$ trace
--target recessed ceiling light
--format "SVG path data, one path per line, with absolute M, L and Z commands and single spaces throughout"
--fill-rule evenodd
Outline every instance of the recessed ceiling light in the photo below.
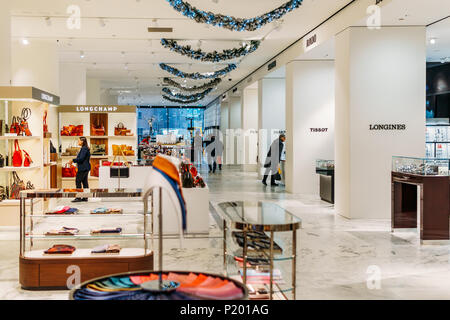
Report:
M 85 58 L 85 54 L 84 51 L 80 51 L 80 58 L 83 59 Z
M 47 26 L 51 26 L 52 24 L 51 18 L 50 17 L 46 17 L 45 20 L 45 21 L 47 25 Z
M 29 40 L 25 38 L 23 39 L 22 40 L 22 44 L 25 45 L 29 45 Z
M 436 38 L 431 38 L 430 40 L 430 44 L 434 45 L 435 43 L 436 45 Z
M 101 27 L 105 27 L 106 25 L 106 24 L 103 18 L 99 18 L 99 24 Z

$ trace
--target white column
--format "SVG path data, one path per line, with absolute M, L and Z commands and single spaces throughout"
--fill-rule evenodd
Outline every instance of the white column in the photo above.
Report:
M 242 121 L 244 136 L 244 144 L 243 155 L 244 165 L 243 167 L 245 171 L 251 171 L 256 172 L 257 170 L 258 135 L 258 90 L 255 86 L 255 88 L 247 88 L 243 90 L 242 99 Z
M 389 219 L 391 208 L 391 177 L 392 156 L 398 155 L 403 156 L 423 157 L 425 153 L 426 53 L 426 27 L 387 27 L 380 30 L 371 30 L 361 27 L 355 27 L 346 30 L 337 36 L 336 41 L 336 185 L 336 213 L 349 218 L 380 219 Z M 406 124 L 406 130 L 374 131 L 369 129 L 372 124 Z
M 229 127 L 233 132 L 233 137 L 229 137 L 232 139 L 228 139 L 229 145 L 228 144 L 229 157 L 226 158 L 230 161 L 228 164 L 235 165 L 240 165 L 243 163 L 242 158 L 242 151 L 243 145 L 241 140 L 243 135 L 242 134 L 242 112 L 241 97 L 231 96 L 229 103 Z
M 86 105 L 86 68 L 84 64 L 62 63 L 60 65 L 60 91 L 61 105 Z
M 96 79 L 87 79 L 86 82 L 86 104 L 91 105 L 100 105 L 101 103 L 101 91 L 100 80 Z
M 10 2 L 5 0 L 1 0 L 0 3 L 1 7 L 0 14 L 0 70 L 0 86 L 11 86 L 11 27 L 10 6 Z
M 334 61 L 318 61 L 293 61 L 288 64 L 286 70 L 286 151 L 286 190 L 291 193 L 312 194 L 319 195 L 319 178 L 315 171 L 315 163 L 317 159 L 334 160 L 334 111 L 335 106 Z
M 56 41 L 30 40 L 28 45 L 24 45 L 19 39 L 12 40 L 12 85 L 17 86 L 32 86 L 54 94 L 59 95 L 59 57 L 58 55 Z
M 258 141 L 259 141 L 258 149 L 259 165 L 260 168 L 259 173 L 261 176 L 261 170 L 264 171 L 263 165 L 265 161 L 271 142 L 277 137 L 280 130 L 286 130 L 286 80 L 283 78 L 264 78 L 258 82 L 258 125 L 260 132 Z

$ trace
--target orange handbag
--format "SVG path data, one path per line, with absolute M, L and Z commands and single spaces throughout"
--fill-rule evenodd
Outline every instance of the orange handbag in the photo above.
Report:
M 26 167 L 30 167 L 31 163 L 33 162 L 29 154 L 24 150 L 23 149 L 24 157 L 24 161 L 23 166 Z
M 48 132 L 47 117 L 47 111 L 44 112 L 43 123 L 43 130 L 44 134 Z
M 72 178 L 76 176 L 77 172 L 77 168 L 74 166 L 67 163 L 66 164 L 62 169 L 62 177 L 68 178 Z
M 20 128 L 19 122 L 17 118 L 18 117 L 13 116 L 10 128 L 10 133 L 14 133 L 18 135 L 19 135 L 21 131 Z
M 26 136 L 32 136 L 32 134 L 29 128 L 28 122 L 27 121 L 30 117 L 31 116 L 31 112 L 30 108 L 23 108 L 21 114 L 21 119 L 20 128 L 21 132 L 25 133 Z
M 15 140 L 14 143 L 14 151 L 12 161 L 13 167 L 21 167 L 22 165 L 23 160 L 22 151 L 20 148 L 18 140 Z

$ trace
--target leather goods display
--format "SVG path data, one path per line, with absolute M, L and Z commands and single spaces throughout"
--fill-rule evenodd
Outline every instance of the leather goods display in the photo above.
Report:
M 135 155 L 135 151 L 133 150 L 132 146 L 122 145 L 112 145 L 113 153 L 113 155 L 118 156 L 133 156 Z
M 66 163 L 62 169 L 62 177 L 67 178 L 72 178 L 76 176 L 77 172 L 77 167 L 68 163 Z
M 31 109 L 29 108 L 23 108 L 21 113 L 20 128 L 20 132 L 27 136 L 32 136 L 32 134 L 29 128 L 28 121 L 31 115 Z
M 105 136 L 106 132 L 105 127 L 102 125 L 96 125 L 92 124 L 91 127 L 91 131 L 93 136 Z
M 93 166 L 92 167 L 91 173 L 90 173 L 92 177 L 99 177 L 99 173 L 100 165 L 98 162 Z
M 59 230 L 51 230 L 45 233 L 46 236 L 73 236 L 78 234 L 79 233 L 79 229 L 75 228 L 63 227 Z
M 13 182 L 11 186 L 11 193 L 10 198 L 13 199 L 19 199 L 20 193 L 20 191 L 26 190 L 26 186 L 24 182 L 20 179 L 17 173 L 18 172 L 13 171 L 12 175 L 13 179 Z
M 120 208 L 98 208 L 90 211 L 91 214 L 122 214 L 123 212 L 124 211 Z
M 23 154 L 19 144 L 18 140 L 14 140 L 14 149 L 12 161 L 13 167 L 21 167 L 23 162 Z
M 33 163 L 33 162 L 30 155 L 24 150 L 23 151 L 24 155 L 24 159 L 23 166 L 26 167 L 30 167 L 31 163 Z
M 118 123 L 114 130 L 114 135 L 117 136 L 132 136 L 131 130 L 126 128 L 122 122 L 121 122 L 119 123 Z
M 68 245 L 53 245 L 52 247 L 44 251 L 45 254 L 65 254 L 69 255 L 75 252 L 76 248 L 72 246 Z
M 111 245 L 108 244 L 104 245 L 98 246 L 92 249 L 91 253 L 96 254 L 105 253 L 112 254 L 116 254 L 120 253 L 121 249 L 122 248 L 118 245 Z
M 112 234 L 121 234 L 122 232 L 122 228 L 120 227 L 116 228 L 108 229 L 101 229 L 91 230 L 91 235 L 95 235 Z
M 63 128 L 61 130 L 61 136 L 83 136 L 84 128 L 84 126 L 82 125 L 76 125 L 78 126 L 73 125 L 69 125 L 67 126 L 63 126 Z
M 45 110 L 43 118 L 43 132 L 44 134 L 48 132 L 47 117 L 47 110 Z
M 19 120 L 16 116 L 15 116 L 12 117 L 11 125 L 9 129 L 9 133 L 14 134 L 20 135 L 21 132 Z
M 106 155 L 106 144 L 91 144 L 91 154 L 94 155 Z
M 171 272 L 162 274 L 162 280 L 167 281 L 171 284 L 180 283 L 179 287 L 174 287 L 175 290 L 171 290 L 163 293 L 146 291 L 142 289 L 141 284 L 159 279 L 159 274 L 155 272 L 153 273 L 139 273 L 135 275 L 125 275 L 110 277 L 90 282 L 80 288 L 75 290 L 73 296 L 74 300 L 176 300 L 236 300 L 245 298 L 245 293 L 242 288 L 234 282 L 225 278 L 219 276 L 193 273 L 179 273 Z

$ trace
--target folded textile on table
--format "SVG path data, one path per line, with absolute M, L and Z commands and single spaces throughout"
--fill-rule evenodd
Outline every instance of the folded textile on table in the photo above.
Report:
M 116 228 L 104 229 L 91 230 L 91 234 L 93 235 L 110 234 L 121 234 L 122 232 L 122 228 L 120 227 Z
M 91 214 L 122 214 L 123 212 L 124 211 L 120 208 L 98 208 L 91 211 Z
M 51 230 L 45 233 L 46 236 L 65 236 L 63 235 L 69 236 L 73 236 L 79 233 L 79 229 L 75 228 L 62 227 L 60 230 Z
M 74 214 L 78 213 L 79 210 L 76 208 L 72 208 L 68 206 L 58 206 L 60 207 L 56 207 L 54 210 L 46 212 L 45 214 L 50 215 L 59 215 L 57 214 L 63 215 L 67 215 Z
M 98 246 L 92 249 L 91 253 L 120 253 L 121 249 L 122 248 L 118 245 L 111 245 L 108 244 L 104 245 Z
M 76 249 L 75 247 L 68 245 L 53 245 L 52 247 L 44 251 L 45 254 L 72 254 Z

